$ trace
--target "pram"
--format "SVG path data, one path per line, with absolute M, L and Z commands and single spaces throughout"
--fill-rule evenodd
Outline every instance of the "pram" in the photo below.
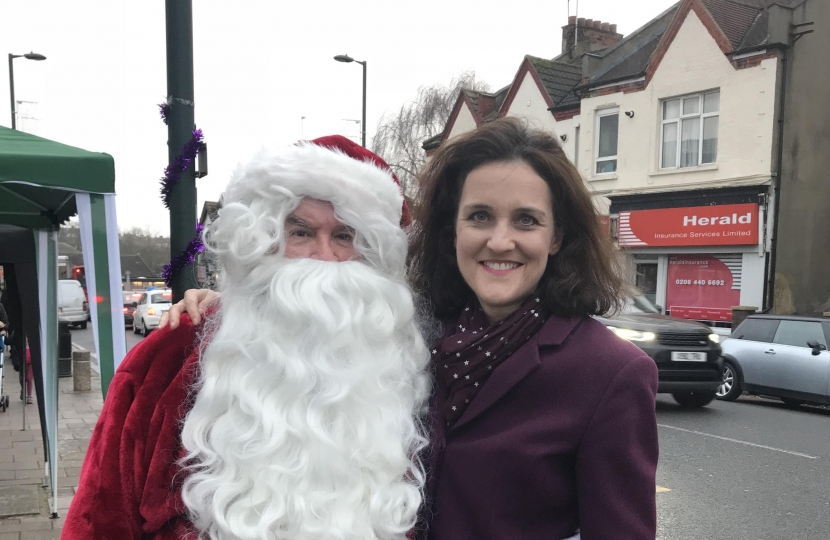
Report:
M 3 389 L 4 364 L 4 360 L 5 356 L 3 352 L 0 352 L 0 411 L 5 412 L 9 406 L 9 396 L 4 394 Z M 2 339 L 1 335 L 0 339 Z

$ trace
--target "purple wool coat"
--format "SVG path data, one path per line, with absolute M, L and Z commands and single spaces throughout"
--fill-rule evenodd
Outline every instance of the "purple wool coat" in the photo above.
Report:
M 560 540 L 581 533 L 581 540 L 654 540 L 656 533 L 655 479 L 658 457 L 658 438 L 655 405 L 658 377 L 655 362 L 634 345 L 619 338 L 594 319 L 569 318 L 551 317 L 537 334 L 496 369 L 460 419 L 448 430 L 440 413 L 447 391 L 438 379 L 431 408 L 432 450 L 426 461 L 428 472 L 424 518 L 418 536 L 432 540 Z

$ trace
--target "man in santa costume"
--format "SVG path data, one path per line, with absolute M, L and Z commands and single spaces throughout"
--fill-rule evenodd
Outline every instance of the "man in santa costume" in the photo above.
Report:
M 336 540 L 403 539 L 415 522 L 425 476 L 417 456 L 427 443 L 420 420 L 430 388 L 425 370 L 430 356 L 418 329 L 412 294 L 404 279 L 407 240 L 402 227 L 411 219 L 393 174 L 381 159 L 343 137 L 328 137 L 297 145 L 279 156 L 260 155 L 236 172 L 227 189 L 219 216 L 206 233 L 206 243 L 221 265 L 221 304 L 196 328 L 184 314 L 178 328 L 159 330 L 133 349 L 116 372 L 86 455 L 79 487 L 66 518 L 62 538 L 71 540 L 179 539 Z

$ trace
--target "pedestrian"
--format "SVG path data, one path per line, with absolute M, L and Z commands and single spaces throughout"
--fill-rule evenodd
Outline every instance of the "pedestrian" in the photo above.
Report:
M 14 370 L 18 372 L 19 382 L 22 390 L 24 383 L 23 369 L 25 360 L 26 338 L 23 329 L 23 312 L 19 292 L 14 284 L 16 285 L 15 272 L 7 267 L 6 278 L 6 285 L 0 295 L 0 300 L 7 314 L 8 320 L 6 324 L 7 334 L 5 340 L 8 346 Z
M 5 350 L 5 340 L 7 336 L 7 330 L 9 325 L 9 321 L 7 313 L 2 303 L 0 303 L 0 354 Z
M 26 389 L 25 400 L 26 404 L 33 404 L 33 383 L 34 381 L 32 369 L 32 361 L 31 352 L 28 345 L 28 341 L 26 341 L 25 350 L 25 361 L 26 365 L 25 370 L 25 379 Z M 24 396 L 21 384 L 21 392 L 20 397 L 21 401 L 24 401 Z
M 401 540 L 415 524 L 421 503 L 425 475 L 418 456 L 427 442 L 422 417 L 429 394 L 429 353 L 417 326 L 412 292 L 405 280 L 409 213 L 393 173 L 382 160 L 341 136 L 301 143 L 276 156 L 261 155 L 237 171 L 227 189 L 219 216 L 206 230 L 207 247 L 220 261 L 223 303 L 209 315 L 205 328 L 196 328 L 185 315 L 177 328 L 159 329 L 131 350 L 116 372 L 86 454 L 79 485 L 66 518 L 63 540 L 204 538 L 244 540 L 279 539 Z
M 423 292 L 446 327 L 445 336 L 432 347 L 435 387 L 432 403 L 430 474 L 421 536 L 430 540 L 561 539 L 581 534 L 581 540 L 653 540 L 656 535 L 656 475 L 658 444 L 655 405 L 658 375 L 654 362 L 637 347 L 617 337 L 592 317 L 616 309 L 626 290 L 615 265 L 611 242 L 604 234 L 585 183 L 552 134 L 528 127 L 524 120 L 505 117 L 446 143 L 432 158 L 422 176 L 422 198 L 417 206 L 411 279 L 416 290 Z
M 433 540 L 510 540 L 514 539 L 653 540 L 656 535 L 656 476 L 658 445 L 655 405 L 657 385 L 657 366 L 639 348 L 619 338 L 591 317 L 618 309 L 627 291 L 616 267 L 611 243 L 599 226 L 599 217 L 584 182 L 552 134 L 528 127 L 524 120 L 504 117 L 445 143 L 432 157 L 421 177 L 422 194 L 415 211 L 409 280 L 425 296 L 445 328 L 444 336 L 431 346 L 434 388 L 430 404 L 431 444 L 426 456 L 428 479 L 418 538 Z M 183 310 L 195 318 L 217 299 L 215 293 L 190 290 L 183 301 L 170 310 L 171 326 Z

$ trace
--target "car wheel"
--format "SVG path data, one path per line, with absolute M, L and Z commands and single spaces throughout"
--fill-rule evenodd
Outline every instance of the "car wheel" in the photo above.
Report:
M 803 401 L 789 398 L 780 398 L 782 401 L 787 407 L 796 409 L 801 407 L 804 403 Z
M 145 337 L 149 334 L 149 332 L 146 326 L 146 320 L 145 322 L 143 318 L 142 320 L 142 322 L 141 326 L 142 326 L 141 330 L 141 334 L 144 338 Z
M 741 395 L 742 391 L 741 385 L 737 371 L 733 364 L 729 362 L 724 362 L 723 373 L 723 381 L 716 391 L 716 398 L 720 400 L 729 401 L 734 401 Z
M 79 324 L 80 329 L 84 330 L 87 329 L 87 321 L 85 321 Z
M 132 326 L 134 335 L 135 334 L 139 334 L 140 330 L 137 323 L 137 320 L 134 320 Z
M 716 397 L 716 392 L 712 391 L 713 392 L 691 392 L 673 393 L 672 396 L 678 404 L 685 408 L 699 408 L 707 405 Z

